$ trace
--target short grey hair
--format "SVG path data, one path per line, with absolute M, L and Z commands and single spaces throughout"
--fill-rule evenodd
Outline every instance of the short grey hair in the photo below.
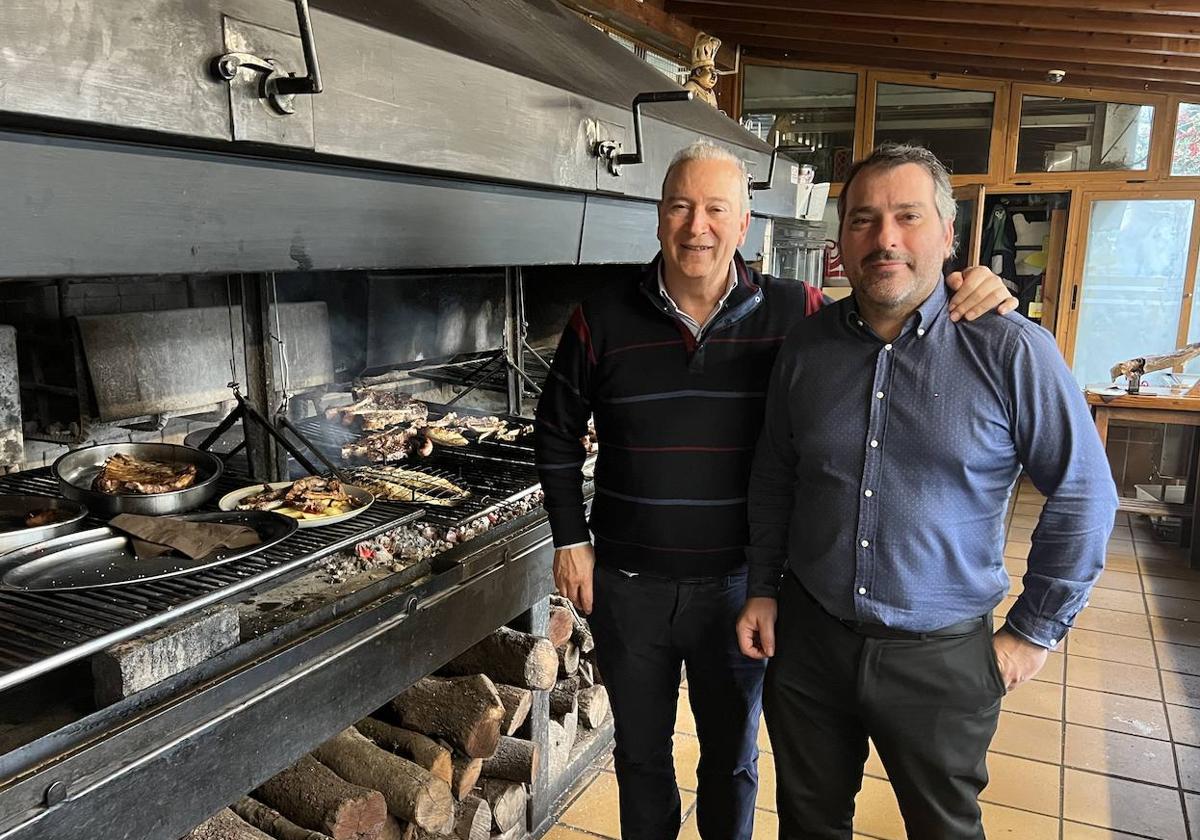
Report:
M 746 188 L 740 191 L 740 212 L 744 213 L 749 210 L 749 177 L 744 160 L 726 147 L 704 140 L 699 140 L 677 151 L 671 161 L 664 176 L 660 196 L 664 195 L 668 182 L 677 167 L 687 162 L 716 160 L 732 164 L 737 170 Z
M 922 146 L 889 142 L 880 145 L 867 157 L 855 163 L 848 172 L 838 199 L 839 235 L 844 224 L 847 198 L 852 181 L 865 169 L 874 168 L 891 169 L 907 164 L 915 164 L 925 169 L 934 181 L 935 205 L 939 218 L 952 224 L 957 216 L 957 203 L 954 197 L 948 170 L 930 150 Z

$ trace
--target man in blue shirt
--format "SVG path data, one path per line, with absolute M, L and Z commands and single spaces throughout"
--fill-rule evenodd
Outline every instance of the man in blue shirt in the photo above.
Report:
M 887 769 L 911 839 L 972 840 L 984 837 L 977 798 L 987 782 L 986 753 L 996 728 L 1002 695 L 1035 675 L 1072 624 L 1101 571 L 1117 502 L 1109 468 L 1082 396 L 1048 332 L 1016 314 L 951 325 L 941 267 L 952 251 L 955 205 L 946 171 L 930 151 L 888 144 L 851 169 L 839 201 L 841 249 L 854 295 L 797 324 L 779 353 L 768 392 L 764 429 L 754 461 L 749 498 L 750 536 L 748 597 L 736 630 L 743 654 L 769 662 L 763 703 L 775 755 L 781 838 L 848 840 L 870 737 Z M 1047 499 L 1032 541 L 1024 587 L 1001 630 L 993 634 L 991 613 L 1009 589 L 1002 553 L 1007 500 L 1022 467 Z

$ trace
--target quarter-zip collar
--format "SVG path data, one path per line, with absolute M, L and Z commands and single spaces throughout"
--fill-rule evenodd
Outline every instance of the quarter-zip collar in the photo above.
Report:
M 765 294 L 739 252 L 735 252 L 732 263 L 738 283 L 728 292 L 720 306 L 697 339 L 677 315 L 674 305 L 660 293 L 659 285 L 662 257 L 661 251 L 644 270 L 640 289 L 654 307 L 672 320 L 679 328 L 689 352 L 694 353 L 697 348 L 702 346 L 709 336 L 729 328 L 743 319 L 756 309 L 762 303 Z

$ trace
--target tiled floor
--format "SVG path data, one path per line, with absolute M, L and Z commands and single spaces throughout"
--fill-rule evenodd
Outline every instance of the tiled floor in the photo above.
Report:
M 1156 540 L 1147 520 L 1119 514 L 1109 548 L 1107 567 L 1075 629 L 1037 678 L 1006 696 L 989 762 L 991 782 L 981 797 L 987 837 L 1020 840 L 1130 840 L 1134 838 L 1200 840 L 1200 572 L 1191 572 L 1180 549 Z M 568 808 L 548 840 L 582 840 L 619 837 L 615 778 L 609 764 Z M 905 836 L 895 800 L 881 764 L 872 752 L 857 807 L 855 838 L 902 840 Z M 685 818 L 680 836 L 686 840 L 698 838 L 694 813 L 695 767 L 699 749 L 685 689 L 681 693 L 675 741 L 677 771 L 683 798 Z M 1005 557 L 1015 593 L 1019 592 L 1031 535 L 1043 499 L 1024 481 L 1011 508 Z M 775 838 L 774 766 L 765 727 L 760 732 L 760 786 L 755 838 Z M 1001 619 L 1013 600 L 1010 595 L 996 610 Z

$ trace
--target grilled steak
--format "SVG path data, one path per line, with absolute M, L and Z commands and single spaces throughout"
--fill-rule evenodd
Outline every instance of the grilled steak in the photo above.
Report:
M 368 429 L 381 429 L 395 424 L 425 421 L 428 416 L 428 409 L 425 403 L 415 399 L 411 395 L 404 392 L 390 392 L 365 389 L 355 391 L 356 401 L 350 405 L 331 408 L 326 411 L 326 418 L 332 420 L 339 420 L 347 426 L 359 420 Z
M 184 489 L 193 485 L 197 477 L 197 469 L 193 464 L 170 463 L 145 460 L 121 453 L 108 457 L 104 466 L 93 482 L 92 489 L 109 494 L 156 494 Z
M 412 457 L 427 457 L 432 451 L 432 441 L 426 436 L 424 427 L 400 427 L 371 433 L 365 435 L 357 441 L 343 445 L 341 455 L 344 460 L 365 460 L 375 462 L 384 462 L 400 460 Z

